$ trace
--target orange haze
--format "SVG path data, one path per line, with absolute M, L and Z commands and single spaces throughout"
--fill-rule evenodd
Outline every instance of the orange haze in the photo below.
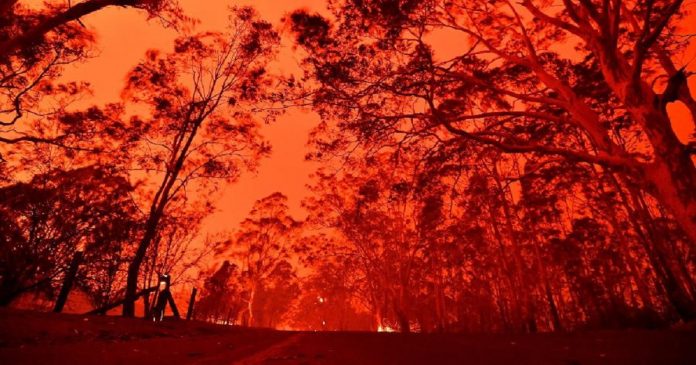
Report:
M 263 161 L 258 174 L 243 176 L 240 182 L 223 187 L 216 205 L 218 211 L 206 221 L 203 234 L 232 230 L 245 216 L 255 201 L 276 191 L 282 192 L 288 196 L 292 215 L 300 219 L 306 215 L 299 204 L 306 194 L 305 186 L 313 169 L 312 164 L 303 160 L 306 152 L 307 133 L 318 118 L 315 114 L 296 110 L 285 114 L 275 124 L 264 126 L 263 133 L 273 146 L 273 153 L 271 157 Z M 146 21 L 146 14 L 131 10 L 111 8 L 82 19 L 84 23 L 97 34 L 100 53 L 96 58 L 68 70 L 66 77 L 70 79 L 87 80 L 92 84 L 96 96 L 91 102 L 98 104 L 118 99 L 125 74 L 142 56 L 150 48 L 169 49 L 176 33 L 162 27 L 156 20 Z M 200 20 L 199 30 L 223 29 L 227 18 L 227 6 L 232 5 L 251 5 L 257 8 L 262 17 L 278 25 L 282 16 L 295 9 L 304 8 L 315 11 L 325 9 L 325 0 L 303 0 L 293 1 L 271 0 L 181 0 L 187 14 Z M 298 70 L 298 57 L 293 55 L 291 41 L 285 33 L 281 52 L 276 67 L 286 73 Z M 456 49 L 459 42 L 445 34 L 431 35 L 431 41 L 439 57 L 446 58 L 448 50 Z M 686 140 L 693 129 L 693 123 L 687 118 L 682 106 L 671 106 L 671 111 L 679 115 L 675 128 L 681 140 Z M 688 53 L 676 62 L 679 67 L 691 59 L 696 49 L 692 44 Z M 686 21 L 684 33 L 696 33 L 696 21 Z M 683 5 L 689 11 L 695 11 L 696 3 Z M 689 65 L 690 70 L 696 70 L 696 60 Z M 696 78 L 691 78 L 692 88 L 696 89 Z M 30 0 L 38 3 L 43 0 Z
M 264 160 L 257 174 L 247 174 L 238 182 L 224 187 L 216 204 L 218 211 L 206 221 L 203 234 L 231 230 L 246 216 L 255 201 L 279 190 L 288 196 L 291 212 L 295 217 L 304 218 L 304 213 L 300 206 L 313 164 L 304 161 L 308 131 L 319 118 L 314 114 L 295 110 L 285 114 L 276 123 L 264 126 L 262 131 L 273 147 L 272 157 Z M 169 50 L 176 35 L 174 31 L 162 27 L 157 20 L 146 21 L 146 14 L 128 9 L 110 8 L 84 18 L 83 23 L 97 34 L 99 52 L 98 56 L 85 64 L 78 64 L 66 72 L 66 79 L 90 81 L 96 97 L 88 102 L 96 104 L 117 100 L 126 74 L 140 59 L 149 48 Z M 197 30 L 209 30 L 224 29 L 228 14 L 227 7 L 231 5 L 253 5 L 265 19 L 278 25 L 281 18 L 290 11 L 300 8 L 318 10 L 324 7 L 324 0 L 281 1 L 275 0 L 216 0 L 212 1 L 182 0 L 181 3 L 188 15 L 201 20 Z M 291 40 L 285 34 L 283 41 L 283 48 L 274 68 L 289 72 L 298 71 L 298 59 L 293 57 Z

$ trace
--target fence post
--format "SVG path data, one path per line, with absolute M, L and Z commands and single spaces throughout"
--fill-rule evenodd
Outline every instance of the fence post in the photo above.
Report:
M 191 294 L 188 306 L 187 314 L 186 318 L 187 320 L 191 320 L 193 316 L 193 315 L 195 300 L 197 292 L 197 288 L 194 287 Z

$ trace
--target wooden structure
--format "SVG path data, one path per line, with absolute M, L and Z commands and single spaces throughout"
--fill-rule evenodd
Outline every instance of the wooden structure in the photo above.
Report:
M 146 318 L 151 318 L 154 322 L 159 322 L 163 320 L 167 305 L 169 305 L 175 318 L 180 319 L 180 314 L 177 307 L 170 290 L 171 282 L 171 277 L 167 274 L 159 275 L 159 285 L 144 289 L 136 293 L 131 300 L 136 300 L 153 292 L 156 292 L 153 300 L 154 306 L 151 308 L 146 308 Z M 126 298 L 122 299 L 85 313 L 89 315 L 98 314 L 104 315 L 108 311 L 126 303 Z M 197 292 L 197 288 L 193 288 L 188 306 L 186 319 L 190 321 L 193 317 L 195 300 Z M 71 289 L 68 285 L 65 289 L 66 293 Z M 79 259 L 76 259 L 78 264 L 79 266 Z M 55 308 L 58 308 L 58 301 Z M 72 265 L 70 271 L 72 273 Z M 68 282 L 72 283 L 72 279 Z
M 155 307 L 149 312 L 154 322 L 159 322 L 163 320 L 167 304 L 169 304 L 175 318 L 180 318 L 180 315 L 170 290 L 170 275 L 164 274 L 159 276 L 159 282 L 158 291 L 155 297 Z
M 187 314 L 186 319 L 190 321 L 193 317 L 194 308 L 195 300 L 197 292 L 197 288 L 193 288 L 190 298 L 188 306 Z
M 84 314 L 91 315 L 96 314 L 105 315 L 107 311 L 122 305 L 126 302 L 126 297 L 120 300 L 113 303 L 108 304 L 102 307 L 98 308 Z M 143 289 L 135 294 L 131 300 L 136 300 L 144 295 L 147 295 L 152 292 L 156 291 L 159 287 L 152 287 Z

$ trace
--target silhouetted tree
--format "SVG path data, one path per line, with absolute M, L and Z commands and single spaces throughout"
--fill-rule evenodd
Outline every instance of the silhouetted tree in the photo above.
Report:
M 186 202 L 186 191 L 198 188 L 201 192 L 214 187 L 217 182 L 236 180 L 245 169 L 254 169 L 258 160 L 269 151 L 269 146 L 262 141 L 257 131 L 257 118 L 251 113 L 264 97 L 267 85 L 264 67 L 273 53 L 279 39 L 270 24 L 257 19 L 253 10 L 249 8 L 233 9 L 227 33 L 206 33 L 178 38 L 173 53 L 163 55 L 156 51 L 149 51 L 143 61 L 130 72 L 123 95 L 125 103 L 146 106 L 149 110 L 147 115 L 131 117 L 130 126 L 141 130 L 138 139 L 129 150 L 133 164 L 131 168 L 149 174 L 151 181 L 159 181 L 151 195 L 143 233 L 128 270 L 126 293 L 127 301 L 122 312 L 126 316 L 134 316 L 133 296 L 137 291 L 140 269 L 148 249 L 157 236 L 161 221 L 172 203 L 181 204 Z
M 256 202 L 248 216 L 241 224 L 233 239 L 221 243 L 218 248 L 219 255 L 231 258 L 240 269 L 240 280 L 248 294 L 246 301 L 246 310 L 239 313 L 238 323 L 244 322 L 249 326 L 275 324 L 278 317 L 278 309 L 273 307 L 287 308 L 290 304 L 290 299 L 296 296 L 292 288 L 295 284 L 294 269 L 290 262 L 296 243 L 296 235 L 300 224 L 288 214 L 287 199 L 282 193 L 274 193 Z M 267 323 L 257 322 L 257 316 L 266 319 Z M 241 320 L 244 315 L 246 320 Z
M 325 146 L 338 149 L 351 142 L 367 145 L 425 140 L 435 143 L 443 140 L 492 146 L 508 154 L 539 154 L 562 157 L 575 163 L 587 163 L 623 172 L 666 207 L 695 246 L 696 237 L 696 170 L 687 145 L 677 140 L 665 105 L 679 99 L 693 106 L 683 73 L 678 72 L 670 57 L 684 45 L 670 33 L 681 10 L 682 0 L 660 3 L 627 1 L 495 2 L 403 1 L 377 0 L 373 1 L 344 1 L 333 4 L 335 23 L 300 11 L 291 16 L 299 45 L 308 53 L 304 63 L 312 86 L 311 101 L 327 123 L 336 122 L 339 128 L 326 136 Z M 458 53 L 439 57 L 427 34 L 440 32 L 460 41 Z M 576 48 L 570 53 L 553 46 L 563 43 Z M 658 83 L 665 85 L 665 94 L 656 90 Z M 635 143 L 624 143 L 630 137 Z
M 99 258 L 125 245 L 133 232 L 133 224 L 135 216 L 135 207 L 129 195 L 133 189 L 126 179 L 107 168 L 93 166 L 66 171 L 59 170 L 35 176 L 30 182 L 11 185 L 0 189 L 0 229 L 2 237 L 0 285 L 1 289 L 0 304 L 6 305 L 19 295 L 30 290 L 37 290 L 52 295 L 55 285 L 63 274 L 76 250 L 84 250 L 87 265 L 92 265 Z

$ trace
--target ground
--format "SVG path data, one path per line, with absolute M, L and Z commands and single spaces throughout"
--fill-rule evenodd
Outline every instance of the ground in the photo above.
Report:
M 696 329 L 678 329 L 653 331 L 637 330 L 590 332 L 567 334 L 509 335 L 407 335 L 383 333 L 291 332 L 240 328 L 174 320 L 157 324 L 138 319 L 41 313 L 0 309 L 0 364 L 127 364 L 131 365 L 184 364 L 366 364 L 549 364 L 572 365 L 610 364 L 696 364 Z

